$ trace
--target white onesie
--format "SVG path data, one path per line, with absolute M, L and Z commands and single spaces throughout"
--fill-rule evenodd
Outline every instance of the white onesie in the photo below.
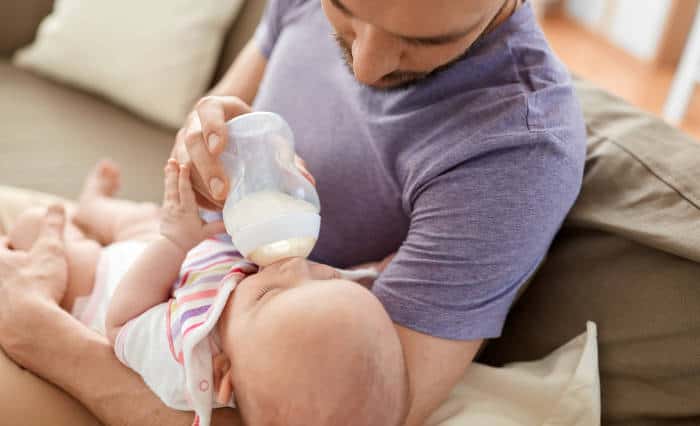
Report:
M 168 301 L 155 306 L 127 323 L 120 331 L 115 342 L 115 352 L 120 361 L 141 375 L 147 385 L 165 404 L 173 409 L 195 411 L 195 425 L 209 426 L 212 408 L 222 407 L 214 400 L 212 359 L 220 350 L 218 339 L 212 332 L 233 289 L 246 275 L 257 271 L 256 266 L 244 260 L 231 244 L 214 239 L 207 239 L 188 252 L 178 279 L 173 285 L 172 298 Z M 95 284 L 91 295 L 76 301 L 73 315 L 93 329 L 104 334 L 104 325 L 109 302 L 121 279 L 145 248 L 147 243 L 133 241 L 114 243 L 104 248 L 97 266 Z M 232 398 L 226 406 L 236 407 Z
M 243 259 L 230 242 L 208 238 L 190 251 L 183 262 L 178 280 L 173 284 L 172 299 L 151 308 L 122 327 L 115 341 L 115 353 L 122 363 L 140 374 L 146 384 L 170 408 L 196 412 L 194 426 L 210 425 L 211 409 L 225 406 L 236 407 L 233 398 L 224 406 L 215 401 L 212 360 L 221 350 L 214 328 L 234 287 L 247 275 L 256 272 L 257 267 Z M 145 242 L 125 241 L 105 247 L 98 263 L 94 288 L 91 295 L 76 301 L 73 315 L 90 327 L 104 335 L 106 314 L 111 298 L 121 279 L 147 246 Z M 340 271 L 343 278 L 351 280 L 377 276 L 376 270 Z

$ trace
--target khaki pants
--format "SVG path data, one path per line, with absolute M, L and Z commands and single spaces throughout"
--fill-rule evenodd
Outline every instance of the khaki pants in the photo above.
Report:
M 0 423 L 8 425 L 21 425 L 32 426 L 36 425 L 69 426 L 96 425 L 100 423 L 84 406 L 60 389 L 29 372 L 19 367 L 0 349 L 0 411 L 3 419 Z M 46 194 L 0 186 L 0 236 L 7 233 L 18 214 L 30 207 L 39 206 L 45 206 L 53 202 L 69 202 Z

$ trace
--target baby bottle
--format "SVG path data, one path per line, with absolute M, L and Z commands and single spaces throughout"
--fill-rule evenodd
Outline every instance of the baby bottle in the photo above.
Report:
M 268 112 L 254 112 L 237 117 L 227 122 L 228 145 L 221 158 L 231 183 L 231 188 L 223 207 L 223 218 L 227 232 L 231 235 L 233 242 L 242 255 L 258 265 L 265 266 L 287 257 L 307 257 L 315 245 L 320 229 L 320 202 L 314 186 L 300 174 L 294 162 L 295 151 L 292 130 L 281 116 Z

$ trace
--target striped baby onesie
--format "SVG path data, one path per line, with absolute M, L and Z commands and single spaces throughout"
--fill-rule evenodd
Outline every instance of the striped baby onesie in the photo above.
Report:
M 152 308 L 123 326 L 115 342 L 115 353 L 122 362 L 140 374 L 146 383 L 169 407 L 182 410 L 194 410 L 196 414 L 195 424 L 204 426 L 210 423 L 211 409 L 221 406 L 215 400 L 212 378 L 212 357 L 220 351 L 214 335 L 214 328 L 229 297 L 235 287 L 246 275 L 256 272 L 256 266 L 244 260 L 230 243 L 214 239 L 207 239 L 187 253 L 178 278 L 174 284 L 171 299 Z M 235 406 L 231 400 L 228 406 Z

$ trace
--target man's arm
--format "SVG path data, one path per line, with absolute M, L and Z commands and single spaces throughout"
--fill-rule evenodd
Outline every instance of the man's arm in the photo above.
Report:
M 232 65 L 227 71 L 220 81 L 208 94 L 216 96 L 236 96 L 249 105 L 253 103 L 266 68 L 267 60 L 261 52 L 254 39 L 251 39 L 241 51 L 236 58 Z
M 50 207 L 42 225 L 39 236 L 31 252 L 15 252 L 0 244 L 0 345 L 10 358 L 20 365 L 61 388 L 81 402 L 106 425 L 192 425 L 193 413 L 169 409 L 147 387 L 138 375 L 120 363 L 106 339 L 86 327 L 59 307 L 55 301 L 65 289 L 67 278 L 67 269 L 63 238 L 65 214 L 62 208 Z M 236 411 L 230 409 L 219 409 L 214 412 L 213 425 L 242 425 Z
M 61 388 L 81 402 L 105 425 L 176 425 L 191 426 L 194 413 L 174 410 L 164 405 L 156 395 L 146 386 L 138 375 L 119 362 L 107 340 L 86 327 L 54 304 L 33 298 L 22 305 L 22 320 L 24 337 L 15 341 L 15 345 L 5 348 L 10 356 L 21 365 Z M 213 416 L 213 425 L 241 425 L 238 415 L 233 409 L 216 409 Z
M 409 414 L 404 426 L 420 426 L 424 425 L 429 416 L 446 400 L 453 388 L 464 375 L 467 368 L 474 358 L 483 340 L 467 341 L 447 340 L 420 333 L 399 325 L 395 325 L 404 351 L 404 355 L 408 372 L 411 393 Z

